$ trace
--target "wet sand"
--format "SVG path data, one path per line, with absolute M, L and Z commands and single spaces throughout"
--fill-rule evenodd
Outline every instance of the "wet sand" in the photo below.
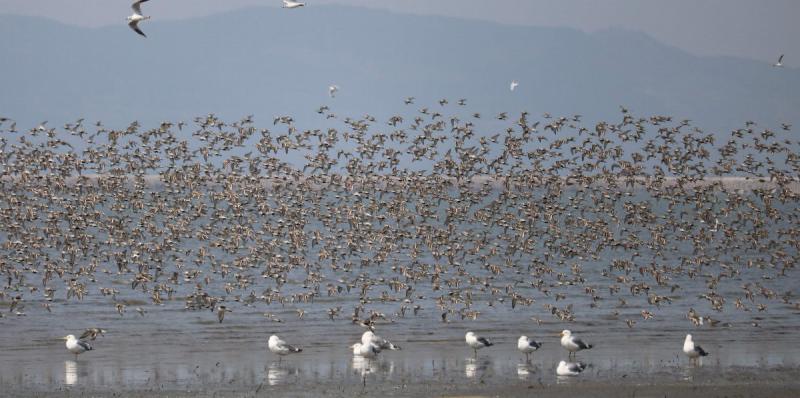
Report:
M 383 353 L 372 362 L 352 357 L 347 345 L 358 339 L 363 328 L 331 321 L 309 329 L 284 330 L 284 337 L 303 344 L 304 352 L 280 360 L 266 350 L 266 336 L 272 328 L 265 324 L 257 327 L 207 325 L 206 331 L 164 333 L 165 325 L 155 334 L 110 332 L 94 341 L 95 350 L 75 358 L 64 350 L 61 342 L 49 339 L 5 336 L 3 357 L 0 361 L 0 390 L 3 396 L 73 396 L 164 397 L 339 396 L 538 396 L 571 397 L 589 396 L 612 397 L 717 397 L 755 396 L 800 397 L 800 362 L 795 333 L 758 330 L 746 335 L 743 330 L 696 330 L 692 332 L 711 354 L 698 365 L 690 364 L 680 351 L 683 336 L 680 331 L 616 330 L 610 333 L 601 328 L 575 325 L 596 347 L 578 354 L 578 359 L 591 366 L 579 377 L 556 377 L 555 364 L 567 356 L 555 337 L 547 335 L 552 325 L 543 326 L 532 334 L 545 343 L 528 364 L 514 346 L 515 333 L 475 329 L 494 338 L 496 345 L 480 351 L 476 360 L 460 335 L 466 324 L 446 324 L 435 330 L 409 330 L 407 336 L 393 335 L 387 326 L 383 330 L 404 350 Z M 503 325 L 510 330 L 537 330 L 526 323 Z M 17 347 L 6 344 L 15 339 Z

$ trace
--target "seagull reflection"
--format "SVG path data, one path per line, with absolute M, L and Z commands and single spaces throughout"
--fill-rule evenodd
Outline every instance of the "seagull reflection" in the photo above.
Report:
M 529 363 L 518 363 L 517 366 L 517 374 L 519 379 L 522 380 L 526 380 L 530 375 L 531 374 L 536 372 L 536 368 L 532 365 Z
M 273 386 L 286 383 L 287 380 L 290 375 L 295 373 L 297 369 L 289 369 L 280 367 L 277 363 L 272 363 L 274 364 L 269 365 L 267 372 L 267 383 L 271 386 Z
M 359 374 L 363 376 L 367 374 L 373 373 L 377 371 L 377 361 L 366 358 L 359 356 L 353 356 L 352 366 L 355 371 L 359 372 Z
M 65 363 L 65 384 L 71 386 L 76 384 L 78 379 L 78 373 L 77 362 L 72 360 L 66 360 Z
M 478 359 L 470 358 L 465 361 L 465 376 L 468 378 L 473 378 L 479 375 L 484 373 L 491 364 L 491 362 L 488 358 Z

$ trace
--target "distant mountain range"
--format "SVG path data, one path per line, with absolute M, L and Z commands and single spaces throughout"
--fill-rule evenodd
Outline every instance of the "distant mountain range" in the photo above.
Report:
M 48 119 L 51 126 L 81 118 L 104 121 L 108 126 L 121 127 L 136 119 L 148 126 L 163 120 L 186 120 L 212 112 L 230 120 L 254 113 L 258 125 L 270 125 L 274 115 L 288 114 L 311 127 L 320 120 L 314 109 L 326 103 L 338 115 L 359 117 L 367 113 L 380 117 L 407 110 L 402 100 L 409 95 L 417 98 L 413 111 L 423 106 L 438 107 L 437 99 L 448 98 L 452 105 L 460 98 L 468 98 L 468 110 L 489 114 L 500 111 L 584 115 L 584 120 L 619 119 L 620 104 L 638 115 L 664 114 L 693 120 L 693 124 L 724 133 L 750 119 L 774 128 L 781 123 L 800 124 L 800 70 L 729 57 L 699 57 L 662 44 L 641 33 L 614 29 L 590 34 L 563 28 L 510 26 L 477 21 L 402 14 L 367 9 L 336 6 L 311 6 L 300 9 L 253 8 L 198 19 L 159 22 L 158 15 L 140 25 L 149 38 L 141 38 L 127 27 L 121 14 L 119 26 L 94 29 L 69 26 L 45 19 L 0 14 L 0 88 L 0 116 L 13 117 L 23 129 Z M 334 83 L 342 87 L 335 98 L 328 98 L 327 87 Z M 521 85 L 512 93 L 508 84 L 515 78 Z

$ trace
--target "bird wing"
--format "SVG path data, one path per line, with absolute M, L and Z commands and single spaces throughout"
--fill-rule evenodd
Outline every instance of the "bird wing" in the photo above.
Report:
M 87 329 L 87 330 L 83 332 L 79 338 L 80 340 L 84 339 L 93 335 L 93 331 Z
M 77 343 L 80 346 L 85 350 L 88 351 L 93 349 L 91 345 L 88 343 L 82 340 L 78 340 Z
M 585 366 L 584 364 L 577 362 L 579 363 L 568 363 L 567 365 L 568 369 L 572 372 L 580 372 L 584 370 Z
M 573 339 L 573 343 L 574 343 L 581 349 L 587 349 L 592 347 L 592 346 L 583 342 L 582 340 L 578 339 Z
M 701 356 L 706 356 L 709 354 L 701 347 L 697 345 L 696 344 L 694 350 Z
M 779 58 L 778 63 L 782 63 L 782 60 L 784 56 L 784 54 L 781 54 Z
M 286 344 L 286 349 L 287 347 L 289 351 L 296 352 L 301 352 L 302 350 L 301 348 Z
M 137 33 L 144 37 L 147 37 L 144 32 L 139 29 L 138 26 L 138 22 L 136 21 L 132 21 L 128 23 L 128 26 Z
M 141 15 L 142 15 L 141 8 L 141 3 L 143 3 L 150 0 L 138 0 L 134 2 L 131 7 L 136 14 Z
M 478 337 L 477 340 L 478 341 L 484 345 L 486 346 L 490 346 L 493 345 L 492 343 L 485 338 L 483 337 Z
M 528 345 L 533 348 L 535 348 L 537 349 L 541 347 L 541 343 L 537 342 L 533 340 L 529 340 Z

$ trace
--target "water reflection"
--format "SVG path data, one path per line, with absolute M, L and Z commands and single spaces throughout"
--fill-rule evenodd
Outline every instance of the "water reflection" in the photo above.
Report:
M 483 374 L 491 364 L 490 360 L 486 358 L 478 359 L 469 358 L 465 362 L 465 376 L 468 378 L 474 378 Z
M 277 364 L 272 364 L 268 367 L 267 376 L 267 383 L 272 386 L 285 383 L 290 373 L 288 369 L 282 368 Z
M 353 356 L 352 365 L 353 369 L 363 376 L 367 374 L 373 373 L 377 371 L 377 366 L 375 360 L 366 358 L 359 356 Z
M 65 363 L 65 375 L 64 380 L 65 384 L 71 386 L 76 384 L 78 379 L 78 373 L 77 362 L 68 359 Z
M 526 380 L 531 374 L 535 373 L 536 369 L 532 364 L 527 362 L 525 363 L 517 363 L 517 375 L 520 380 Z

